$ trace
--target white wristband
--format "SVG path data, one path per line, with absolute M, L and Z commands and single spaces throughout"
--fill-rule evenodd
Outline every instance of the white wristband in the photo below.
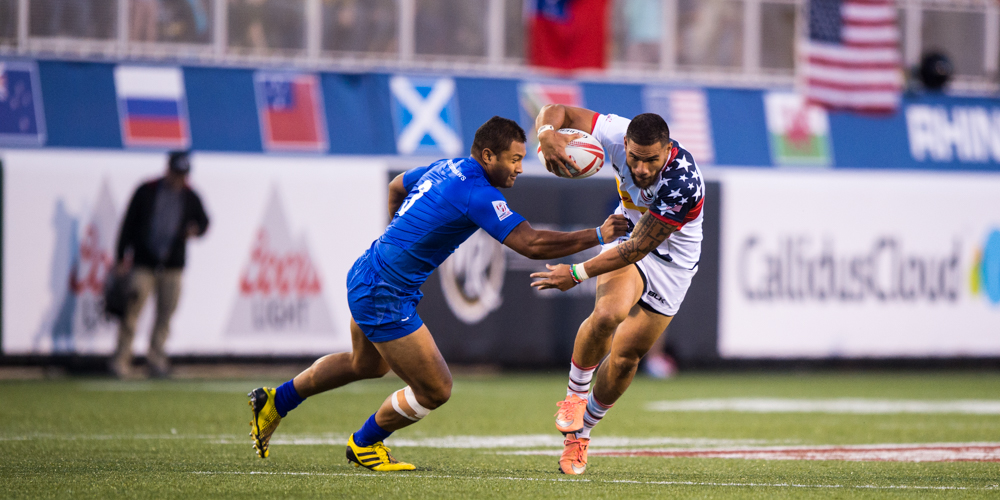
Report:
M 547 131 L 556 129 L 555 128 L 552 124 L 547 124 L 542 126 L 537 130 L 536 136 L 540 136 L 541 133 Z
M 589 275 L 586 273 L 584 263 L 580 263 L 578 264 L 573 264 L 572 269 L 575 273 L 578 278 L 582 281 L 589 279 Z

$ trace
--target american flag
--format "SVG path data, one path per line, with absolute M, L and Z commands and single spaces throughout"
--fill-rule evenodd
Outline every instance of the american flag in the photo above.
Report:
M 809 37 L 805 45 L 806 62 L 803 66 L 805 93 L 810 102 L 832 108 L 871 112 L 892 112 L 898 107 L 903 83 L 896 9 L 894 0 L 809 0 Z

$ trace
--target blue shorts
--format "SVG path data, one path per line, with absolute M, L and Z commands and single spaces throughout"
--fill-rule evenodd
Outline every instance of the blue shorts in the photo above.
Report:
M 373 269 L 368 260 L 367 252 L 354 263 L 348 274 L 347 281 L 349 307 L 353 318 L 366 336 L 373 343 L 389 341 L 403 337 L 415 331 L 423 325 L 423 321 L 416 312 L 416 307 L 423 295 L 419 290 L 411 291 L 399 288 L 383 280 L 379 273 Z

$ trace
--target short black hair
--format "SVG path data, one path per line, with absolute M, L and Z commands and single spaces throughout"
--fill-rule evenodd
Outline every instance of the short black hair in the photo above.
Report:
M 633 118 L 628 126 L 625 136 L 629 141 L 641 146 L 650 146 L 658 143 L 663 144 L 669 144 L 670 138 L 669 127 L 663 118 L 657 114 L 653 113 L 642 113 Z
M 168 157 L 168 167 L 171 171 L 183 174 L 190 173 L 191 165 L 188 151 L 170 151 Z
M 525 132 L 515 121 L 498 116 L 494 116 L 477 129 L 471 149 L 472 156 L 479 157 L 485 149 L 490 149 L 494 154 L 498 155 L 510 148 L 511 144 L 515 141 L 525 143 L 526 139 Z

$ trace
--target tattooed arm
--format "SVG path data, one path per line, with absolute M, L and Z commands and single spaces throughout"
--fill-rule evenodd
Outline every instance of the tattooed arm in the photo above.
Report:
M 607 251 L 587 261 L 583 265 L 588 276 L 592 277 L 622 268 L 628 265 L 639 261 L 656 248 L 672 233 L 676 231 L 676 227 L 647 212 L 641 218 L 635 228 L 630 239 L 618 245 L 615 252 Z M 531 278 L 543 278 L 532 282 L 531 286 L 541 289 L 556 288 L 565 291 L 573 287 L 575 283 L 571 275 L 570 266 L 563 264 L 554 266 L 547 265 L 549 272 L 532 273 Z

